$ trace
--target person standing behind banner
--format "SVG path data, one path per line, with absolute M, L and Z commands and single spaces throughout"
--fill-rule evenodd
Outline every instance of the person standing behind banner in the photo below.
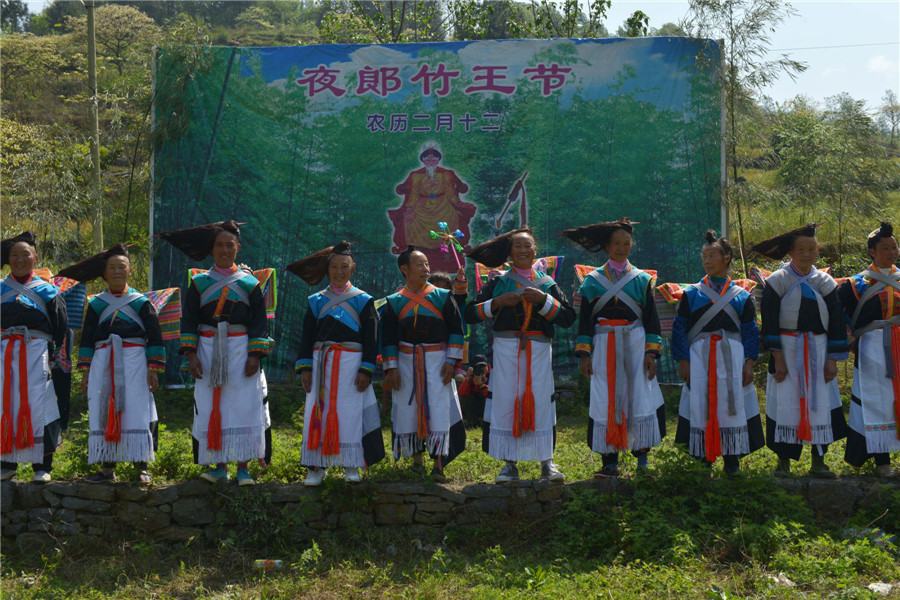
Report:
M 855 339 L 855 360 L 848 433 L 844 459 L 852 466 L 859 468 L 870 458 L 874 458 L 877 476 L 890 478 L 896 474 L 890 463 L 890 452 L 900 451 L 900 270 L 896 265 L 900 251 L 891 223 L 883 221 L 880 227 L 869 234 L 867 243 L 869 256 L 874 260 L 866 270 L 849 278 L 840 287 L 838 293 Z
M 770 351 L 766 398 L 766 444 L 779 456 L 775 475 L 790 476 L 790 460 L 799 460 L 804 445 L 811 445 L 811 467 L 809 473 L 812 477 L 833 478 L 837 476 L 825 465 L 824 456 L 829 444 L 846 436 L 846 425 L 836 380 L 838 360 L 845 360 L 848 356 L 845 319 L 837 292 L 838 286 L 832 277 L 814 267 L 819 248 L 815 235 L 816 223 L 811 223 L 756 244 L 751 250 L 776 261 L 789 254 L 791 260 L 766 279 L 761 304 L 763 343 Z
M 551 343 L 555 326 L 566 328 L 575 321 L 575 312 L 555 281 L 544 273 L 532 269 L 537 248 L 531 227 L 524 227 L 501 235 L 472 249 L 467 257 L 490 268 L 499 268 L 508 260 L 512 262 L 512 270 L 489 281 L 466 308 L 465 319 L 473 325 L 493 318 L 493 368 L 484 415 L 483 448 L 491 457 L 506 461 L 494 483 L 505 483 L 519 480 L 517 461 L 540 461 L 542 480 L 565 481 L 565 476 L 552 461 L 555 442 L 556 409 L 552 399 L 554 388 Z
M 14 478 L 19 462 L 31 462 L 34 470 L 33 482 L 43 483 L 50 482 L 54 452 L 61 442 L 60 417 L 50 377 L 50 344 L 56 349 L 64 342 L 68 321 L 65 304 L 57 287 L 42 280 L 33 272 L 39 260 L 35 245 L 35 236 L 30 232 L 0 241 L 0 266 L 10 264 L 10 275 L 0 282 L 0 325 L 2 332 L 0 348 L 3 364 L 0 386 L 3 394 L 0 409 L 0 481 Z
M 328 466 L 343 466 L 346 481 L 356 483 L 361 481 L 359 469 L 369 467 L 385 457 L 378 405 L 371 383 L 378 352 L 378 317 L 372 297 L 349 282 L 356 269 L 349 242 L 342 241 L 289 265 L 286 269 L 300 277 L 310 286 L 317 285 L 328 275 L 329 287 L 309 297 L 303 325 L 299 356 L 296 365 L 306 397 L 301 464 L 311 468 L 304 482 L 306 486 L 321 486 Z
M 147 469 L 157 447 L 158 421 L 153 393 L 158 387 L 158 374 L 165 372 L 165 350 L 156 310 L 148 298 L 127 284 L 132 271 L 129 253 L 122 243 L 62 270 L 59 275 L 82 282 L 87 282 L 102 277 L 108 285 L 107 289 L 89 300 L 81 335 L 78 368 L 83 371 L 81 390 L 87 394 L 89 418 L 88 464 L 102 463 L 101 471 L 86 479 L 91 483 L 107 483 L 116 481 L 115 466 L 117 462 L 133 462 L 139 471 L 138 482 L 148 486 L 152 481 Z
M 451 279 L 449 274 L 441 272 L 431 273 L 427 282 L 437 287 L 451 291 L 461 314 L 463 313 L 468 300 L 468 282 L 465 275 L 465 271 L 464 267 L 460 267 L 457 271 L 455 279 Z M 465 378 L 465 372 L 462 366 L 465 359 L 466 351 L 464 342 L 464 354 L 463 359 L 457 363 L 454 378 L 458 385 L 462 384 Z M 463 321 L 463 332 L 464 340 L 468 335 L 468 325 Z
M 753 367 L 758 357 L 759 339 L 755 305 L 751 294 L 736 284 L 728 275 L 733 257 L 733 248 L 725 238 L 717 238 L 711 229 L 706 234 L 702 255 L 702 263 L 707 275 L 698 283 L 685 288 L 676 308 L 672 337 L 673 358 L 679 363 L 678 372 L 685 384 L 682 391 L 675 442 L 686 446 L 689 454 L 711 465 L 722 455 L 726 475 L 737 476 L 740 471 L 739 458 L 765 446 L 757 396 L 753 381 Z
M 462 357 L 463 347 L 462 320 L 457 306 L 449 292 L 427 283 L 430 271 L 426 255 L 410 245 L 398 258 L 398 266 L 405 279 L 404 288 L 388 297 L 383 314 L 383 350 L 384 380 L 392 390 L 392 445 L 395 462 L 402 456 L 412 456 L 415 470 L 422 469 L 422 453 L 426 448 L 435 462 L 430 476 L 437 482 L 445 482 L 444 468 L 465 448 L 465 429 L 455 386 L 452 380 L 456 364 Z
M 618 452 L 630 449 L 638 461 L 638 471 L 647 469 L 649 449 L 658 445 L 665 434 L 665 406 L 656 375 L 656 364 L 661 348 L 661 329 L 656 309 L 651 275 L 633 266 L 629 261 L 634 223 L 626 217 L 614 222 L 606 222 L 567 230 L 561 233 L 593 253 L 604 249 L 609 255 L 608 262 L 585 277 L 580 289 L 582 299 L 575 355 L 579 357 L 581 373 L 590 380 L 590 418 L 588 428 L 588 446 L 602 456 L 602 469 L 593 475 L 598 478 L 619 477 Z
M 181 352 L 188 358 L 190 374 L 196 379 L 194 391 L 195 407 L 192 433 L 195 461 L 212 467 L 200 477 L 212 483 L 228 479 L 227 461 L 238 462 L 236 478 L 240 486 L 255 484 L 247 468 L 247 460 L 256 459 L 266 462 L 271 453 L 270 418 L 266 402 L 267 382 L 259 363 L 270 351 L 265 303 L 258 280 L 250 273 L 238 268 L 235 259 L 241 247 L 239 225 L 231 220 L 158 235 L 195 260 L 202 260 L 212 253 L 215 263 L 213 267 L 192 277 L 184 297 L 181 325 Z

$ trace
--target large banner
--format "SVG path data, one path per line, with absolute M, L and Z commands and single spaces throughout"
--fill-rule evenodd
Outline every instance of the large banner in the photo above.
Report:
M 428 254 L 432 270 L 457 271 L 456 259 L 431 234 L 444 222 L 466 248 L 523 223 L 534 226 L 540 256 L 563 256 L 557 280 L 571 296 L 575 264 L 602 264 L 606 255 L 591 255 L 557 235 L 565 228 L 627 216 L 636 222 L 634 264 L 659 271 L 659 281 L 695 281 L 701 274 L 699 255 L 703 231 L 722 226 L 720 195 L 722 129 L 720 91 L 708 57 L 715 44 L 682 38 L 519 40 L 418 44 L 208 49 L 209 68 L 189 79 L 160 76 L 172 71 L 173 49 L 162 49 L 157 57 L 154 114 L 159 135 L 154 154 L 153 232 L 231 218 L 244 222 L 239 260 L 255 269 L 278 268 L 343 238 L 353 242 L 358 265 L 354 283 L 379 298 L 403 284 L 395 256 L 410 243 Z M 270 377 L 286 379 L 295 358 L 307 296 L 314 291 L 293 275 L 278 273 L 278 305 L 270 332 L 277 343 L 269 368 Z M 155 244 L 152 289 L 185 285 L 188 267 L 201 267 L 165 244 Z M 557 365 L 569 364 L 576 327 L 560 333 L 555 349 Z M 483 334 L 476 335 L 473 350 L 483 352 Z M 474 295 L 474 264 L 466 264 Z M 173 114 L 184 126 L 170 132 Z M 708 59 L 697 61 L 703 43 Z

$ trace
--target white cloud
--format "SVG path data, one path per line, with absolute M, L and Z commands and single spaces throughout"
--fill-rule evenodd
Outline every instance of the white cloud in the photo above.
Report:
M 822 70 L 820 77 L 820 79 L 828 79 L 837 76 L 843 75 L 847 72 L 847 68 L 843 65 L 839 65 L 837 66 L 829 66 Z
M 870 58 L 867 65 L 867 69 L 869 72 L 880 73 L 878 72 L 897 73 L 897 64 L 889 60 L 883 55 L 877 55 Z

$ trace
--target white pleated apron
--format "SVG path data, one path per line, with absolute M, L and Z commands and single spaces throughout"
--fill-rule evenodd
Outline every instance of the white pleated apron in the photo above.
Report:
M 445 385 L 442 380 L 441 370 L 446 358 L 446 350 L 424 351 L 428 412 L 428 437 L 424 446 L 430 454 L 444 456 L 449 455 L 450 427 L 462 419 L 462 415 L 455 383 L 452 379 Z M 417 406 L 414 389 L 414 355 L 405 351 L 414 348 L 411 344 L 401 342 L 397 361 L 400 380 L 400 390 L 392 390 L 392 406 L 393 456 L 396 461 L 401 456 L 411 456 L 419 448 Z M 436 344 L 423 344 L 428 348 Z
M 12 452 L 0 455 L 0 459 L 10 462 L 39 463 L 43 462 L 44 452 L 44 426 L 60 418 L 55 394 L 50 376 L 48 340 L 38 337 L 33 337 L 25 343 L 27 358 L 27 384 L 33 439 L 33 445 L 25 448 L 17 448 L 14 442 Z M 0 342 L 0 360 L 4 360 L 8 344 L 13 343 L 11 370 L 11 406 L 12 422 L 17 433 L 20 403 L 19 390 L 20 385 L 19 368 L 22 341 L 3 338 Z M 6 385 L 4 368 L 0 367 L 0 394 Z M 0 416 L 2 416 L 2 407 L 4 403 L 0 401 Z
M 524 394 L 527 374 L 527 355 L 524 349 L 520 352 L 519 339 L 495 336 L 493 344 L 493 365 L 489 382 L 490 398 L 486 401 L 484 419 L 490 423 L 489 455 L 494 458 L 513 461 L 543 461 L 553 458 L 553 432 L 556 422 L 556 406 L 551 400 L 555 389 L 552 368 L 552 343 L 532 339 L 531 372 L 535 431 L 522 431 L 518 438 L 513 435 L 513 424 L 516 398 Z
M 861 404 L 851 403 L 850 407 L 849 424 L 852 429 L 866 438 L 866 451 L 871 454 L 900 451 L 900 440 L 898 440 L 894 408 L 894 392 L 891 379 L 885 376 L 886 366 L 883 344 L 883 330 L 877 329 L 863 333 L 859 341 L 858 352 L 858 368 L 854 369 L 852 392 L 854 396 L 860 399 Z M 895 373 L 895 377 L 900 377 L 900 373 Z
M 645 331 L 638 321 L 631 329 L 627 349 L 617 349 L 617 352 L 625 352 L 624 360 L 629 362 L 627 369 L 633 373 L 633 379 L 629 382 L 626 377 L 626 373 L 617 372 L 617 376 L 624 379 L 626 395 L 631 394 L 631 413 L 626 420 L 628 435 L 628 450 L 640 450 L 654 447 L 661 442 L 657 410 L 664 402 L 657 378 L 649 380 L 644 370 L 645 344 Z M 602 454 L 624 450 L 607 443 L 607 431 L 609 402 L 615 400 L 610 398 L 607 377 L 608 336 L 613 333 L 595 333 L 593 340 L 593 351 L 591 357 L 593 374 L 590 383 L 590 416 L 594 424 L 592 435 L 593 444 L 592 451 Z
M 245 335 L 227 336 L 228 359 L 227 363 L 228 381 L 221 389 L 220 409 L 222 417 L 222 450 L 207 449 L 207 438 L 210 416 L 213 406 L 213 387 L 211 383 L 211 368 L 213 348 L 213 337 L 199 336 L 197 355 L 203 370 L 203 379 L 196 380 L 194 393 L 195 411 L 192 433 L 199 445 L 198 464 L 212 464 L 231 461 L 246 461 L 265 457 L 265 431 L 270 424 L 268 407 L 263 401 L 267 394 L 266 377 L 261 369 L 251 377 L 243 376 L 248 353 L 247 349 L 248 339 Z
M 88 447 L 88 463 L 117 462 L 149 462 L 154 459 L 153 440 L 149 426 L 151 422 L 158 420 L 154 398 L 147 381 L 148 371 L 145 347 L 122 347 L 123 358 L 115 357 L 116 361 L 123 360 L 125 368 L 124 408 L 121 412 L 121 442 L 106 441 L 106 422 L 109 403 L 110 360 L 114 347 L 109 344 L 96 349 L 91 364 L 87 389 L 90 433 Z M 117 388 L 116 393 L 120 395 L 123 391 Z

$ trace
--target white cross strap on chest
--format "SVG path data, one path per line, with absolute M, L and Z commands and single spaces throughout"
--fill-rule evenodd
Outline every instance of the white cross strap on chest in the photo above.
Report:
M 858 303 L 850 321 L 850 327 L 852 331 L 856 331 L 856 325 L 863 306 L 873 297 L 888 286 L 900 292 L 900 271 L 888 275 L 878 272 L 867 270 L 864 277 L 877 281 L 866 289 Z
M 701 282 L 697 287 L 704 295 L 708 297 L 711 303 L 710 307 L 698 320 L 691 328 L 687 335 L 689 345 L 695 341 L 708 323 L 710 323 L 715 316 L 722 312 L 729 316 L 736 326 L 740 331 L 740 319 L 734 307 L 729 303 L 739 295 L 742 288 L 736 285 L 732 285 L 724 294 L 720 295 L 710 288 L 705 282 Z
M 603 308 L 611 301 L 615 298 L 624 304 L 637 316 L 638 320 L 641 318 L 643 311 L 634 299 L 622 292 L 626 284 L 636 278 L 641 272 L 638 268 L 633 268 L 615 283 L 611 282 L 608 278 L 601 274 L 598 268 L 588 274 L 592 277 L 606 289 L 605 293 L 597 300 L 593 307 L 592 316 L 596 317 Z
M 140 293 L 134 292 L 117 297 L 108 292 L 104 291 L 96 297 L 108 303 L 106 307 L 101 313 L 98 320 L 99 324 L 103 322 L 108 318 L 113 318 L 116 312 L 120 312 L 127 316 L 139 326 L 143 332 L 146 329 L 138 313 L 130 304 L 130 303 L 144 296 Z
M 238 295 L 241 301 L 249 305 L 249 296 L 241 287 L 235 284 L 247 274 L 240 269 L 226 276 L 222 275 L 213 269 L 211 269 L 205 273 L 216 281 L 200 295 L 200 304 L 203 305 L 214 296 L 219 293 L 221 289 L 226 288 Z
M 14 298 L 23 295 L 30 299 L 44 315 L 48 314 L 45 302 L 41 296 L 33 289 L 44 283 L 42 280 L 33 280 L 23 285 L 18 282 L 11 275 L 3 280 L 4 284 L 8 286 L 11 290 L 3 294 L 0 301 L 5 302 L 10 298 Z
M 526 288 L 531 288 L 540 289 L 541 286 L 547 283 L 554 283 L 553 277 L 546 275 L 534 280 L 527 279 L 510 270 L 503 275 L 505 277 L 523 286 L 514 293 L 522 294 Z
M 345 310 L 351 317 L 358 327 L 361 325 L 361 319 L 359 314 L 353 306 L 348 301 L 352 298 L 366 293 L 357 288 L 354 288 L 338 295 L 329 289 L 323 290 L 322 295 L 328 298 L 328 302 L 319 310 L 318 318 L 322 318 L 335 307 L 339 306 Z

